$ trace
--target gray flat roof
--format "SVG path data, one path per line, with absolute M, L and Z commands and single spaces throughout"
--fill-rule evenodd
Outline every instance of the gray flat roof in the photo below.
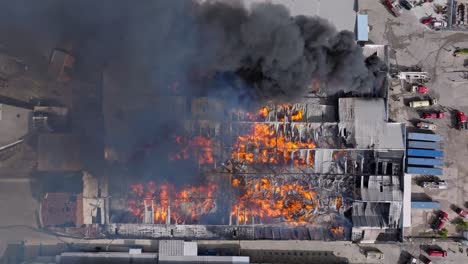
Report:
M 299 15 L 312 16 L 318 16 L 328 20 L 339 30 L 346 30 L 354 32 L 356 23 L 355 1 L 353 0 L 303 0 L 271 0 L 267 2 L 271 2 L 277 4 L 282 4 L 288 8 L 293 16 Z M 265 0 L 243 0 L 247 7 L 253 3 L 265 2 Z
M 403 132 L 402 124 L 398 123 L 386 123 L 385 101 L 381 98 L 339 98 L 339 125 L 340 133 L 345 136 L 348 143 L 353 145 L 357 148 L 390 149 L 404 149 Z

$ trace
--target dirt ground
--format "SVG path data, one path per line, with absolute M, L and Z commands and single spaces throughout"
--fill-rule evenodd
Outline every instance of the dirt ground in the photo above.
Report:
M 374 43 L 390 45 L 393 50 L 390 54 L 391 59 L 390 63 L 400 68 L 409 67 L 419 67 L 424 71 L 428 72 L 431 79 L 427 86 L 430 92 L 425 96 L 417 96 L 408 92 L 407 88 L 398 80 L 394 81 L 391 86 L 389 99 L 390 105 L 390 118 L 398 122 L 406 122 L 410 128 L 419 120 L 422 112 L 435 110 L 446 112 L 446 118 L 438 120 L 430 120 L 438 126 L 436 132 L 444 137 L 443 145 L 445 153 L 444 162 L 444 175 L 440 178 L 448 182 L 449 190 L 426 190 L 420 187 L 413 181 L 412 189 L 413 197 L 424 193 L 434 200 L 441 202 L 441 209 L 449 214 L 449 219 L 453 221 L 456 217 L 454 206 L 464 207 L 468 199 L 468 165 L 466 161 L 468 157 L 468 131 L 460 131 L 455 129 L 455 123 L 454 110 L 461 110 L 468 113 L 468 82 L 464 77 L 464 72 L 468 71 L 463 65 L 468 56 L 453 57 L 453 52 L 456 47 L 468 48 L 468 34 L 463 32 L 437 31 L 431 30 L 419 22 L 417 6 L 413 11 L 404 10 L 402 15 L 397 18 L 393 17 L 379 1 L 365 0 L 360 3 L 361 10 L 368 10 L 370 29 L 369 36 Z M 417 236 L 432 233 L 430 226 L 434 220 L 435 212 L 424 210 L 412 210 L 412 226 L 410 236 Z M 438 99 L 439 105 L 417 111 L 407 106 L 408 102 L 416 98 L 433 97 Z M 454 226 L 450 224 L 447 227 L 449 235 L 458 236 Z

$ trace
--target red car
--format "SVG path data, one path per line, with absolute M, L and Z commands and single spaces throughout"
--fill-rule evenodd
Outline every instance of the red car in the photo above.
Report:
M 428 88 L 422 85 L 414 84 L 411 88 L 411 92 L 416 93 L 426 94 L 428 92 Z
M 464 112 L 459 111 L 456 115 L 456 119 L 458 127 L 458 129 L 468 129 L 468 125 L 467 118 Z
M 459 208 L 456 210 L 456 212 L 460 217 L 467 218 L 468 214 L 468 212 L 466 210 Z
M 446 220 L 448 220 L 448 213 L 444 212 L 445 211 L 440 211 L 439 215 L 439 219 Z
M 439 231 L 443 229 L 445 225 L 445 222 L 441 219 L 437 219 L 435 223 L 434 224 L 433 229 Z
M 423 116 L 424 119 L 441 119 L 445 117 L 445 114 L 441 112 L 435 112 L 431 113 L 424 113 Z
M 425 24 L 430 24 L 434 21 L 434 17 L 426 17 L 427 18 L 423 18 L 421 21 L 421 23 L 427 25 Z
M 448 219 L 448 214 L 445 212 L 441 211 L 438 218 L 435 222 L 433 226 L 433 230 L 434 229 L 438 231 L 439 231 L 443 229 L 445 225 L 445 221 L 449 220 Z
M 447 256 L 447 252 L 445 250 L 441 250 L 429 249 L 427 252 L 427 253 L 429 256 L 438 257 L 445 257 Z
M 460 111 L 461 112 L 457 112 L 456 117 L 457 117 L 457 121 L 461 123 L 461 122 L 465 122 L 467 121 L 465 113 Z

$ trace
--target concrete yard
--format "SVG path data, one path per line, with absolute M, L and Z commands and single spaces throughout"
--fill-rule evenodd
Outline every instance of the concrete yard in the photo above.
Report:
M 468 185 L 468 165 L 466 161 L 468 157 L 468 131 L 460 131 L 455 129 L 453 110 L 468 111 L 468 97 L 467 80 L 463 78 L 463 63 L 465 58 L 452 56 L 455 47 L 468 48 L 468 34 L 460 32 L 444 31 L 435 31 L 431 30 L 419 22 L 418 9 L 424 7 L 417 7 L 411 11 L 403 10 L 403 14 L 397 18 L 393 17 L 384 6 L 377 1 L 365 0 L 360 3 L 361 10 L 369 10 L 370 38 L 375 43 L 388 44 L 394 50 L 391 54 L 393 64 L 397 64 L 400 68 L 418 66 L 430 74 L 431 81 L 426 85 L 429 89 L 429 96 L 439 99 L 439 105 L 423 110 L 427 111 L 436 110 L 447 112 L 445 119 L 431 120 L 437 127 L 436 132 L 444 137 L 443 147 L 445 152 L 444 165 L 444 175 L 440 178 L 448 182 L 449 190 L 424 190 L 413 182 L 412 193 L 424 193 L 433 199 L 440 202 L 442 210 L 449 213 L 449 219 L 454 219 L 456 215 L 451 206 L 464 206 L 467 201 Z M 409 127 L 414 126 L 415 121 L 419 119 L 419 113 L 405 105 L 416 97 L 422 97 L 405 91 L 399 80 L 392 82 L 389 96 L 390 110 L 390 118 L 398 122 L 406 122 Z M 408 236 L 416 236 L 433 234 L 430 226 L 434 220 L 434 212 L 425 210 L 412 210 L 412 229 Z M 458 236 L 453 225 L 448 225 L 448 229 L 451 235 Z

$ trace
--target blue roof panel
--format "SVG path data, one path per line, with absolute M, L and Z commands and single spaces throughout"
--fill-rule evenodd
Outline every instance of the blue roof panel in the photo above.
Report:
M 443 174 L 443 170 L 439 168 L 430 168 L 420 167 L 408 166 L 407 169 L 407 173 L 412 174 L 431 175 L 435 175 L 442 176 Z
M 419 141 L 416 141 L 410 140 L 408 143 L 408 148 L 427 149 L 433 149 L 437 150 L 441 149 L 441 145 L 440 142 Z
M 434 134 L 416 133 L 408 133 L 408 139 L 413 140 L 429 141 L 438 142 L 443 140 L 443 137 L 439 136 L 441 135 Z
M 418 209 L 436 209 L 440 208 L 440 204 L 438 202 L 430 201 L 424 202 L 416 201 L 412 201 L 411 204 L 411 208 Z
M 412 157 L 408 158 L 408 164 L 411 165 L 416 165 L 433 166 L 443 166 L 443 160 L 439 159 L 425 158 L 410 158 Z
M 357 17 L 357 40 L 360 41 L 368 41 L 368 15 L 366 14 L 358 14 Z
M 425 157 L 443 157 L 444 155 L 443 151 L 438 150 L 434 150 L 416 149 L 409 149 L 407 150 L 407 154 L 408 156 Z

